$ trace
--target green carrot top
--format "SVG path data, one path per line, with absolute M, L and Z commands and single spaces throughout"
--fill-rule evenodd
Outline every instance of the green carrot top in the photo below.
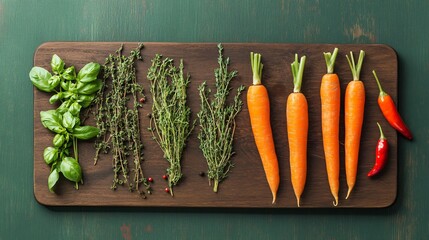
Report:
M 295 58 L 294 62 L 291 63 L 291 68 L 293 76 L 294 92 L 300 92 L 302 83 L 302 79 L 303 75 L 306 56 L 302 56 L 299 62 L 298 59 L 298 54 L 295 54 Z
M 351 69 L 353 77 L 353 80 L 359 80 L 360 78 L 360 73 L 365 53 L 363 50 L 360 50 L 359 58 L 358 61 L 357 66 L 355 63 L 352 50 L 351 52 L 350 50 L 350 59 L 348 55 L 346 55 L 347 60 Z
M 336 57 L 338 52 L 338 48 L 335 48 L 332 54 L 330 53 L 332 52 L 325 52 L 323 53 L 324 55 L 327 67 L 327 72 L 328 74 L 332 74 L 334 72 L 334 68 Z
M 251 64 L 253 76 L 253 85 L 259 85 L 261 84 L 261 80 L 262 74 L 263 65 L 261 62 L 261 54 L 251 52 L 250 54 Z

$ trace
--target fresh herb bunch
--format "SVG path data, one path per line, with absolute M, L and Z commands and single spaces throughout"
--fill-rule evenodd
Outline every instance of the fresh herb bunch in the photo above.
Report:
M 190 122 L 191 109 L 187 106 L 187 88 L 190 81 L 190 76 L 184 76 L 184 71 L 183 60 L 181 60 L 178 69 L 174 64 L 173 59 L 169 58 L 162 58 L 162 55 L 157 54 L 152 60 L 152 64 L 148 71 L 147 77 L 150 82 L 152 97 L 153 101 L 151 118 L 149 131 L 151 131 L 156 142 L 158 143 L 164 154 L 164 158 L 171 164 L 167 170 L 169 192 L 173 197 L 173 186 L 177 185 L 182 176 L 181 165 L 181 157 L 186 144 L 187 139 L 192 131 L 195 124 Z
M 217 193 L 219 182 L 226 178 L 232 166 L 231 158 L 233 153 L 233 142 L 236 124 L 235 117 L 241 110 L 243 103 L 240 97 L 245 87 L 242 85 L 237 88 L 237 92 L 231 105 L 227 103 L 227 98 L 231 90 L 230 83 L 233 78 L 237 76 L 238 71 L 228 71 L 228 66 L 230 62 L 229 58 L 224 58 L 222 54 L 223 48 L 221 44 L 218 44 L 218 51 L 219 55 L 218 60 L 219 68 L 216 68 L 214 72 L 216 81 L 215 85 L 216 91 L 212 99 L 208 99 L 211 91 L 207 86 L 207 82 L 203 82 L 198 89 L 201 102 L 201 109 L 198 115 L 200 130 L 198 137 L 200 141 L 200 147 L 207 162 L 208 168 L 208 173 L 209 185 L 214 181 L 213 191 Z
M 112 164 L 114 175 L 112 189 L 116 189 L 118 185 L 127 185 L 130 191 L 138 191 L 144 198 L 146 193 L 139 188 L 143 184 L 148 194 L 150 194 L 150 185 L 144 176 L 142 168 L 143 154 L 143 146 L 140 135 L 140 118 L 138 109 L 143 105 L 139 102 L 140 97 L 144 99 L 143 88 L 137 81 L 135 64 L 136 60 L 142 60 L 141 51 L 143 44 L 139 44 L 138 47 L 130 52 L 129 56 L 122 55 L 123 45 L 118 49 L 114 55 L 110 54 L 106 59 L 103 69 L 103 87 L 99 92 L 95 101 L 96 109 L 96 119 L 97 125 L 100 129 L 100 133 L 99 138 L 96 143 L 96 155 L 93 163 L 96 164 L 98 160 L 100 152 L 107 153 L 110 149 L 114 157 Z M 130 179 L 130 170 L 133 174 L 132 182 Z
M 52 193 L 60 177 L 60 173 L 67 179 L 75 183 L 75 188 L 78 189 L 78 181 L 83 183 L 82 176 L 82 170 L 79 164 L 78 153 L 78 139 L 87 140 L 97 136 L 99 129 L 92 126 L 82 126 L 80 115 L 81 109 L 89 106 L 93 100 L 96 94 L 102 86 L 101 80 L 97 79 L 100 69 L 100 64 L 92 62 L 87 64 L 76 74 L 75 67 L 71 66 L 65 69 L 65 64 L 61 58 L 55 54 L 52 58 L 50 65 L 53 73 L 43 68 L 35 66 L 31 70 L 29 74 L 30 79 L 34 86 L 38 89 L 45 92 L 54 93 L 48 101 L 52 104 L 60 102 L 59 106 L 56 110 L 41 111 L 40 115 L 43 126 L 56 134 L 53 139 L 53 146 L 46 147 L 43 154 L 44 160 L 50 167 L 50 174 L 48 178 L 48 188 Z M 73 158 L 70 152 L 71 146 L 73 149 Z

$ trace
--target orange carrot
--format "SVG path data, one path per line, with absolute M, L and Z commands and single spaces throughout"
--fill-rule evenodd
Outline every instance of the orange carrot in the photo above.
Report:
M 321 122 L 323 139 L 323 143 L 328 181 L 330 187 L 331 193 L 335 199 L 334 206 L 338 205 L 339 180 L 340 166 L 339 139 L 340 102 L 340 84 L 338 75 L 334 73 L 334 66 L 336 57 L 338 52 L 338 48 L 335 48 L 332 54 L 329 52 L 324 54 L 327 67 L 327 73 L 323 75 L 321 83 L 320 93 L 321 101 Z
M 357 66 L 355 63 L 352 52 L 350 52 L 350 58 L 346 56 L 352 72 L 353 80 L 347 86 L 345 94 L 345 162 L 346 176 L 348 188 L 346 199 L 348 198 L 354 186 L 356 181 L 359 153 L 361 133 L 364 116 L 365 94 L 365 90 L 363 82 L 359 80 L 361 68 L 365 54 L 361 49 Z
M 251 52 L 251 63 L 253 75 L 253 85 L 248 88 L 247 98 L 247 102 L 250 118 L 252 130 L 257 148 L 262 162 L 268 184 L 272 194 L 273 199 L 272 203 L 275 203 L 280 179 L 278 162 L 276 154 L 275 147 L 270 121 L 270 104 L 267 89 L 261 83 L 261 78 L 263 66 L 261 62 L 261 54 Z
M 289 145 L 290 159 L 291 181 L 297 201 L 298 208 L 300 205 L 300 199 L 305 187 L 307 171 L 307 148 L 308 126 L 308 106 L 307 101 L 304 95 L 301 91 L 302 78 L 306 57 L 302 55 L 300 62 L 298 62 L 298 54 L 295 55 L 295 60 L 291 65 L 294 81 L 294 88 L 293 93 L 290 94 L 287 99 L 286 109 L 287 129 Z

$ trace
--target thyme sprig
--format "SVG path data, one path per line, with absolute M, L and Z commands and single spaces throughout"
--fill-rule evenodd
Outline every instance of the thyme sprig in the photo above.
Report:
M 143 88 L 137 81 L 135 64 L 136 60 L 142 60 L 141 51 L 144 45 L 140 43 L 138 47 L 130 52 L 129 56 L 122 55 L 123 45 L 118 49 L 115 54 L 111 54 L 107 57 L 104 65 L 103 88 L 99 91 L 96 101 L 97 111 L 96 116 L 97 126 L 100 130 L 98 141 L 96 143 L 96 155 L 93 163 L 96 164 L 98 160 L 100 152 L 106 153 L 110 151 L 113 155 L 112 165 L 114 174 L 113 180 L 112 189 L 116 189 L 118 185 L 127 185 L 130 191 L 137 191 L 145 198 L 145 192 L 140 189 L 141 183 L 145 186 L 146 192 L 150 194 L 150 187 L 148 182 L 144 176 L 142 168 L 143 154 L 143 145 L 141 140 L 140 127 L 140 118 L 138 108 L 143 106 L 138 100 L 143 94 Z M 131 181 L 130 174 L 133 174 Z
M 207 87 L 207 83 L 203 82 L 198 88 L 199 92 L 201 109 L 198 115 L 200 130 L 198 137 L 200 141 L 200 147 L 207 162 L 208 168 L 208 173 L 209 185 L 214 181 L 213 191 L 217 193 L 219 182 L 226 178 L 233 164 L 231 158 L 233 154 L 233 142 L 236 124 L 234 119 L 241 110 L 243 103 L 240 98 L 242 91 L 246 88 L 242 85 L 237 88 L 237 92 L 232 103 L 227 105 L 227 98 L 231 90 L 230 83 L 233 78 L 237 76 L 238 71 L 228 71 L 228 66 L 230 62 L 229 58 L 224 58 L 222 54 L 223 48 L 219 43 L 218 48 L 219 55 L 218 60 L 219 68 L 216 68 L 214 72 L 216 81 L 216 92 L 211 100 L 209 97 L 211 90 Z
M 187 139 L 192 131 L 195 124 L 190 122 L 191 111 L 187 104 L 187 88 L 190 81 L 190 75 L 184 76 L 184 70 L 183 60 L 180 60 L 179 69 L 174 64 L 173 59 L 169 58 L 164 58 L 158 54 L 152 59 L 152 64 L 148 71 L 147 77 L 150 82 L 150 91 L 152 95 L 153 105 L 149 130 L 153 133 L 153 139 L 158 143 L 164 154 L 164 157 L 170 164 L 166 171 L 168 176 L 169 193 L 174 197 L 173 186 L 177 185 L 182 176 L 181 163 L 182 154 L 185 147 Z

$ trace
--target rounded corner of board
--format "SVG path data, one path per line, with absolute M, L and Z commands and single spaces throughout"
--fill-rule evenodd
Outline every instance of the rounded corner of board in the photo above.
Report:
M 387 51 L 391 53 L 391 54 L 395 56 L 396 59 L 397 57 L 397 51 L 391 46 L 387 44 L 380 44 L 378 45 L 382 48 L 385 48 L 386 50 Z
M 377 207 L 377 208 L 384 209 L 390 208 L 394 207 L 397 203 L 397 195 L 396 193 L 384 202 L 378 206 Z
M 39 49 L 46 48 L 47 45 L 51 44 L 51 42 L 44 42 L 40 44 L 36 47 L 35 53 L 37 53 L 37 52 L 41 50 Z
M 50 44 L 53 42 L 44 42 L 40 44 L 36 47 L 36 48 L 33 55 L 33 64 L 35 64 L 35 60 L 37 55 L 38 55 L 41 50 L 41 49 L 45 48 Z
M 46 207 L 52 206 L 52 204 L 51 204 L 47 201 L 46 200 L 46 199 L 42 197 L 44 196 L 41 196 L 41 192 L 36 189 L 36 186 L 34 186 L 33 189 L 33 194 L 34 198 L 38 204 L 42 205 Z

